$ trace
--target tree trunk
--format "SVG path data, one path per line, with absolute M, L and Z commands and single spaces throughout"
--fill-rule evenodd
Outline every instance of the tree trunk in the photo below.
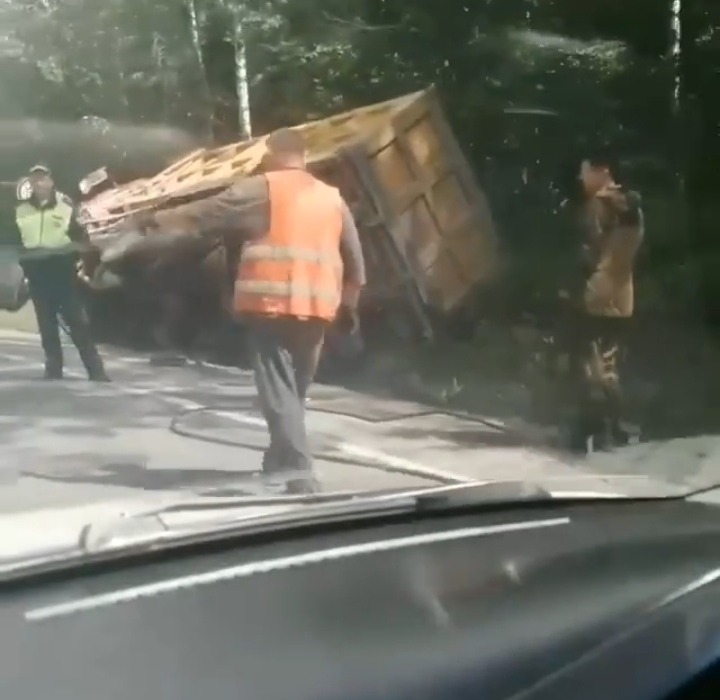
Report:
M 233 11 L 234 32 L 235 66 L 236 89 L 238 101 L 238 112 L 239 132 L 242 139 L 246 140 L 252 138 L 248 80 L 246 46 L 243 33 L 242 21 L 240 15 L 240 8 Z

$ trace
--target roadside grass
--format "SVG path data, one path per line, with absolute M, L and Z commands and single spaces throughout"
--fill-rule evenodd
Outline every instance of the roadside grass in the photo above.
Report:
M 470 411 L 500 418 L 524 413 L 529 401 L 527 383 L 527 353 L 511 328 L 488 327 L 479 329 L 472 340 L 457 342 L 446 340 L 425 344 L 394 341 L 374 348 L 361 370 L 348 379 L 345 385 L 431 404 L 451 410 Z

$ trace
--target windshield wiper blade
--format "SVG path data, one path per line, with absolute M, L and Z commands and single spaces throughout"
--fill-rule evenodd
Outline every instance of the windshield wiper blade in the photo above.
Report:
M 189 500 L 154 510 L 118 517 L 109 522 L 95 522 L 87 524 L 80 533 L 78 544 L 83 551 L 95 552 L 174 540 L 186 535 L 225 533 L 241 528 L 249 531 L 269 527 L 277 527 L 352 519 L 360 519 L 396 513 L 421 513 L 466 507 L 488 507 L 551 501 L 555 499 L 550 492 L 530 482 L 516 481 L 478 482 L 418 490 L 396 489 L 379 492 L 338 492 L 308 496 L 237 496 L 226 498 Z M 181 521 L 173 523 L 173 517 Z M 210 515 L 209 520 L 201 515 Z
M 552 492 L 531 481 L 509 481 L 476 482 L 435 488 L 429 491 L 418 492 L 415 496 L 415 506 L 418 511 L 478 506 L 507 505 L 515 503 L 544 502 L 556 500 Z
M 476 482 L 417 489 L 398 488 L 372 492 L 339 492 L 297 497 L 239 496 L 185 500 L 158 509 L 118 515 L 107 520 L 87 523 L 80 529 L 74 545 L 44 556 L 36 554 L 0 563 L 0 575 L 22 577 L 26 571 L 80 565 L 97 557 L 123 557 L 150 550 L 253 534 L 279 532 L 292 527 L 324 526 L 396 515 L 444 513 L 473 508 L 478 512 L 536 504 L 550 505 L 571 502 L 596 502 L 628 498 L 622 494 L 603 492 L 568 492 L 548 490 L 531 481 L 508 481 Z
M 369 491 L 337 491 L 304 495 L 246 495 L 218 496 L 208 495 L 185 500 L 158 508 L 131 514 L 130 519 L 162 517 L 174 514 L 212 512 L 220 513 L 237 509 L 289 506 L 330 506 L 360 508 L 364 506 L 373 507 L 379 504 L 410 504 L 418 509 L 436 506 L 473 505 L 479 503 L 509 503 L 514 501 L 545 500 L 553 497 L 552 493 L 531 482 L 509 481 L 471 482 L 446 486 L 414 489 L 398 488 Z
M 613 502 L 668 498 L 667 494 L 651 497 L 609 491 L 599 475 L 589 475 L 597 490 L 566 491 L 545 488 L 549 479 L 530 480 L 478 481 L 442 486 L 410 489 L 398 488 L 370 492 L 347 491 L 298 496 L 248 495 L 217 497 L 208 492 L 151 510 L 122 513 L 106 520 L 88 522 L 69 536 L 62 549 L 28 552 L 27 556 L 0 561 L 0 581 L 19 580 L 33 574 L 83 566 L 94 561 L 117 560 L 153 551 L 219 542 L 232 537 L 277 533 L 296 527 L 327 527 L 332 525 L 358 523 L 384 517 L 495 511 L 536 505 L 559 506 L 564 504 Z M 562 477 L 559 483 L 576 482 L 575 477 Z
M 90 522 L 81 527 L 77 545 L 85 552 L 96 552 L 111 548 L 119 548 L 170 539 L 173 533 L 180 535 L 232 526 L 240 526 L 248 522 L 257 522 L 271 518 L 278 523 L 289 513 L 298 513 L 313 506 L 340 504 L 367 497 L 367 491 L 340 491 L 305 495 L 258 495 L 218 496 L 207 495 L 184 500 L 157 508 L 118 515 L 108 520 Z M 182 520 L 179 525 L 172 522 L 173 518 Z M 397 489 L 396 493 L 405 493 L 407 489 Z
M 423 487 L 412 489 L 405 487 L 368 491 L 338 491 L 295 496 L 249 495 L 213 497 L 211 493 L 206 497 L 188 500 L 143 513 L 145 515 L 161 515 L 191 511 L 218 511 L 263 506 L 296 505 L 310 506 L 315 505 L 351 505 L 356 508 L 362 504 L 375 505 L 379 503 L 389 503 L 409 500 L 418 509 L 435 505 L 474 505 L 480 503 L 510 503 L 515 501 L 546 500 L 555 497 L 552 492 L 530 481 L 507 480 L 503 481 L 473 481 L 436 487 Z

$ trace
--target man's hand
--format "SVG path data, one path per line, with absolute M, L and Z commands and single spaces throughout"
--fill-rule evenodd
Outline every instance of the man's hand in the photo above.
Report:
M 353 335 L 358 332 L 360 325 L 357 308 L 346 305 L 341 305 L 338 310 L 335 323 L 338 330 L 343 333 L 349 335 Z
M 83 261 L 78 261 L 76 265 L 76 271 L 78 279 L 85 285 L 92 289 L 98 290 L 100 287 L 89 273 L 85 264 Z
M 100 259 L 102 263 L 111 263 L 119 261 L 139 247 L 144 242 L 145 238 L 144 234 L 139 231 L 124 231 L 119 234 L 115 240 L 104 248 L 101 253 Z
M 122 286 L 122 279 L 117 275 L 111 272 L 102 264 L 98 266 L 93 275 L 90 275 L 86 267 L 82 261 L 78 261 L 76 268 L 77 276 L 82 283 L 91 289 L 97 291 L 104 291 Z

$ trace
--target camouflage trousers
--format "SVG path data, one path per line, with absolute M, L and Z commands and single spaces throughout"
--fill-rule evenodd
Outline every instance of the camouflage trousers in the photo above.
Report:
M 592 436 L 595 448 L 608 448 L 624 443 L 625 438 L 620 423 L 623 406 L 623 397 L 621 377 L 625 350 L 627 319 L 580 316 L 575 319 L 570 336 L 570 392 L 573 416 L 571 429 L 572 443 L 582 448 Z

